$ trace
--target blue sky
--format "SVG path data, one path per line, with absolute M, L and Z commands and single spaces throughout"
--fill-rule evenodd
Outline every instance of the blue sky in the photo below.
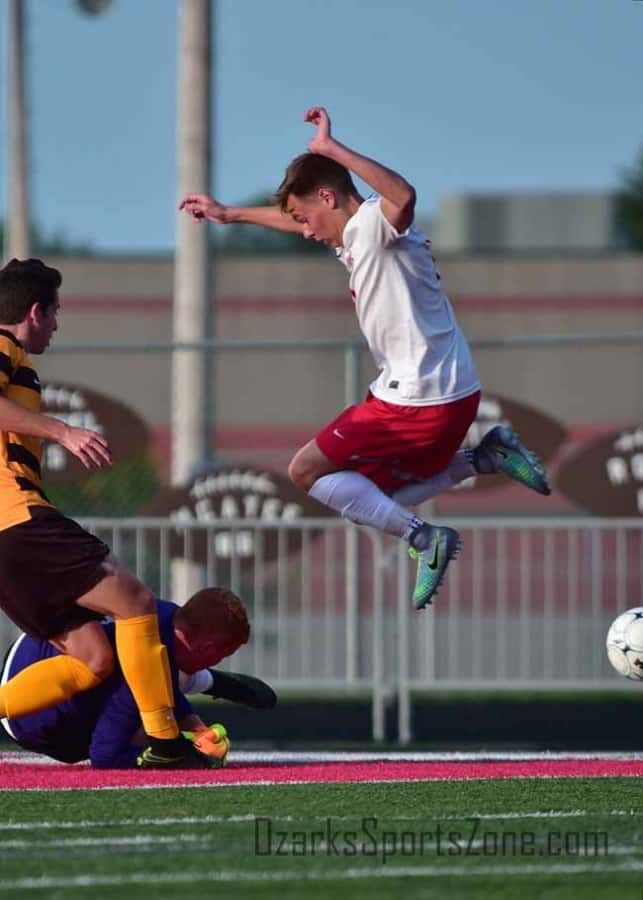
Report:
M 309 104 L 327 105 L 337 138 L 403 172 L 417 187 L 419 212 L 430 215 L 442 194 L 467 190 L 604 189 L 615 186 L 623 167 L 632 162 L 643 139 L 640 92 L 643 81 L 643 2 L 630 0 L 310 0 L 217 0 L 213 145 L 214 190 L 223 202 L 238 202 L 277 185 L 290 158 L 305 149 L 310 129 L 301 119 Z M 98 19 L 80 15 L 70 0 L 28 0 L 32 195 L 33 216 L 48 231 L 61 230 L 72 240 L 85 240 L 104 252 L 171 250 L 175 232 L 175 153 L 177 0 L 114 0 L 110 11 Z M 6 100 L 4 96 L 0 150 L 2 211 L 6 204 Z M 6 7 L 3 3 L 0 41 L 6 66 Z

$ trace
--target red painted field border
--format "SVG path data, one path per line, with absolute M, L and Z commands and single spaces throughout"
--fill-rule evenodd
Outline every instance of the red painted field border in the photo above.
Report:
M 583 759 L 470 762 L 394 762 L 390 761 L 270 765 L 254 765 L 232 764 L 224 770 L 162 772 L 127 770 L 94 770 L 86 766 L 22 764 L 3 762 L 0 771 L 0 790 L 54 790 L 146 787 L 226 786 L 260 784 L 359 783 L 525 778 L 643 777 L 643 760 L 608 759 Z

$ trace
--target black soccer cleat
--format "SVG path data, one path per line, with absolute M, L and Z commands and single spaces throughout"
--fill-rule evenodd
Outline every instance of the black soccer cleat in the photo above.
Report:
M 137 758 L 137 767 L 141 768 L 164 769 L 193 769 L 214 768 L 214 758 L 202 753 L 195 748 L 191 741 L 181 735 L 174 739 L 165 740 L 150 738 L 150 745 Z
M 260 679 L 240 673 L 222 672 L 215 669 L 209 669 L 213 679 L 213 686 L 203 693 L 208 695 L 215 699 L 222 699 L 247 706 L 254 709 L 273 709 L 277 702 L 277 696 L 274 690 L 266 683 Z

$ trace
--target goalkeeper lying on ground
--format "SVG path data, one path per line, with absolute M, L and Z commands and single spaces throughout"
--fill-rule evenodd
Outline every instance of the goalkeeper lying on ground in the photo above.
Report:
M 181 730 L 193 733 L 196 747 L 216 758 L 216 765 L 224 765 L 229 744 L 224 729 L 216 728 L 214 735 L 194 712 L 184 694 L 201 693 L 258 708 L 273 708 L 277 697 L 267 684 L 249 676 L 220 672 L 209 668 L 232 654 L 248 640 L 250 629 L 245 608 L 239 598 L 230 591 L 222 588 L 207 588 L 198 592 L 182 607 L 164 600 L 157 601 L 161 642 L 167 647 L 175 698 L 175 714 Z M 26 716 L 1 720 L 7 733 L 25 749 L 49 756 L 61 762 L 72 763 L 87 759 L 97 768 L 128 768 L 136 766 L 138 753 L 147 745 L 136 704 L 118 665 L 113 674 L 94 689 L 79 693 L 57 706 Z M 0 683 L 4 682 L 29 665 L 60 653 L 52 644 L 22 634 L 11 647 L 4 662 Z M 114 622 L 106 621 L 102 626 L 114 646 Z

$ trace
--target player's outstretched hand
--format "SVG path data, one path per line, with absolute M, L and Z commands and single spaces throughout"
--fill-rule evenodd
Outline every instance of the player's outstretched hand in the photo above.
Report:
M 315 106 L 308 109 L 305 114 L 304 121 L 312 124 L 316 127 L 316 132 L 313 138 L 309 141 L 308 146 L 312 153 L 324 154 L 332 140 L 331 133 L 331 124 L 329 116 L 324 107 Z
M 228 224 L 231 220 L 228 213 L 228 207 L 206 194 L 198 193 L 192 193 L 184 197 L 179 206 L 179 210 L 185 210 L 195 221 L 201 221 L 207 219 L 219 224 Z
M 80 460 L 86 469 L 103 468 L 112 464 L 112 456 L 107 439 L 97 432 L 87 429 L 71 426 L 66 426 L 59 443 L 66 449 Z

